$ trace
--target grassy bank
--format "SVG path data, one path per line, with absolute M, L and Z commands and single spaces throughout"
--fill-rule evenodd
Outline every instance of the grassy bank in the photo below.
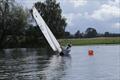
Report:
M 120 37 L 100 37 L 98 38 L 91 38 L 77 39 L 61 39 L 59 40 L 60 44 L 64 46 L 65 45 L 69 43 L 71 43 L 73 45 L 89 45 L 102 44 L 120 44 Z

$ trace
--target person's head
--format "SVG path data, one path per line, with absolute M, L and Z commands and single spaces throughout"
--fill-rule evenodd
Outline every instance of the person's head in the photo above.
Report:
M 68 43 L 68 47 L 71 47 L 73 45 L 69 44 Z

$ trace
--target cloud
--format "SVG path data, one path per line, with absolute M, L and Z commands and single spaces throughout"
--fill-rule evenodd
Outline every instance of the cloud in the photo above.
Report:
M 67 14 L 63 14 L 63 17 L 64 15 L 67 19 L 67 22 L 69 26 L 73 26 L 74 24 L 74 22 L 73 21 L 78 18 L 81 18 L 79 17 L 83 15 L 79 13 L 75 14 L 77 13 L 69 13 Z
M 44 2 L 46 0 L 14 0 L 16 1 L 20 4 L 24 6 L 26 8 L 32 8 L 33 5 L 37 2 Z
M 112 25 L 113 28 L 118 29 L 120 30 L 120 23 L 116 23 Z
M 120 11 L 119 13 L 120 9 L 118 7 L 114 6 L 106 5 L 107 4 L 103 5 L 102 5 L 100 9 L 93 12 L 94 13 L 90 16 L 93 18 L 99 20 L 103 20 L 112 18 L 116 18 L 120 17 Z
M 70 14 L 63 14 L 63 17 L 64 15 L 67 19 L 68 26 L 69 25 L 73 25 L 72 21 L 74 17 L 74 14 L 72 13 L 68 13 Z
M 107 3 L 109 4 L 105 4 L 101 5 L 99 9 L 94 11 L 92 15 L 90 16 L 94 19 L 101 20 L 106 20 L 114 18 L 119 18 L 120 16 L 120 8 L 115 4 L 118 4 L 118 0 L 113 1 L 115 2 L 111 1 Z
M 73 4 L 75 8 L 81 6 L 85 5 L 87 2 L 87 0 L 69 0 L 69 2 Z
M 120 0 L 115 0 L 113 1 L 109 0 L 108 4 L 111 5 L 113 5 L 119 7 L 120 5 Z

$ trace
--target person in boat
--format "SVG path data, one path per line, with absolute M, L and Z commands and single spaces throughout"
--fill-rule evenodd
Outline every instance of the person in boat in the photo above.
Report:
M 63 56 L 69 53 L 70 52 L 71 44 L 67 44 L 69 45 L 64 49 L 62 51 L 60 54 L 60 56 Z

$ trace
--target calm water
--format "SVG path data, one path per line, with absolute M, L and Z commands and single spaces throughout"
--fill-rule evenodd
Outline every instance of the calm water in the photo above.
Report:
M 47 50 L 43 49 L 9 49 L 1 50 L 0 53 L 0 80 L 120 80 L 120 45 L 96 45 L 92 46 L 73 46 L 72 48 L 71 55 L 66 57 L 61 57 L 56 55 L 52 55 L 50 54 L 51 52 Z M 95 53 L 95 55 L 93 56 L 88 56 L 88 51 L 89 49 L 93 49 Z

